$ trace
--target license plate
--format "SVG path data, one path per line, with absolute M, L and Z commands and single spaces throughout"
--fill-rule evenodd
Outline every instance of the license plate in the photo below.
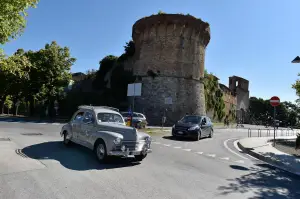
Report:
M 178 134 L 183 134 L 183 132 L 179 131 L 178 130 Z

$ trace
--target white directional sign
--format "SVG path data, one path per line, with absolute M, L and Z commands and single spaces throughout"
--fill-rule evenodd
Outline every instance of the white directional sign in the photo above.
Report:
M 165 104 L 169 105 L 173 104 L 172 99 L 172 97 L 168 97 L 166 98 L 165 99 Z
M 127 96 L 141 96 L 141 94 L 142 84 L 140 83 L 134 83 L 132 84 L 128 84 Z

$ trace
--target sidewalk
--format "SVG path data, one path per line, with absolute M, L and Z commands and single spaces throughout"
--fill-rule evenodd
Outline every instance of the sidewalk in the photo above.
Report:
M 246 138 L 239 140 L 238 145 L 243 151 L 256 158 L 270 164 L 271 165 L 275 167 L 293 174 L 300 176 L 300 159 L 294 156 L 280 151 L 273 147 L 272 144 L 273 139 L 269 137 L 254 137 L 250 138 Z M 281 136 L 276 138 L 276 140 L 281 140 L 296 139 L 296 136 Z

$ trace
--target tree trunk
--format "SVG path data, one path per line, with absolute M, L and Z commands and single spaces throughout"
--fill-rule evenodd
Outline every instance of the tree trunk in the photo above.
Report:
M 2 101 L 0 101 L 1 113 L 2 114 L 4 114 L 4 102 Z
M 17 106 L 16 106 L 18 99 L 17 98 L 13 98 L 12 103 L 13 101 L 12 112 L 15 117 L 17 114 Z
M 33 116 L 34 114 L 34 99 L 35 98 L 31 97 L 29 99 L 29 116 Z
M 3 96 L 0 100 L 0 105 L 2 110 L 1 111 L 2 114 L 4 114 L 4 105 L 6 97 L 7 96 Z

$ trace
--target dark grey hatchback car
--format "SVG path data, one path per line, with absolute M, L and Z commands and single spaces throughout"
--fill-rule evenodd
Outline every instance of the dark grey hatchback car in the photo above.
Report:
M 210 119 L 210 118 L 206 116 L 194 115 L 187 115 L 177 122 L 172 128 L 172 136 L 177 137 L 181 137 L 192 138 L 198 141 L 200 138 L 205 137 L 213 137 L 213 124 Z

